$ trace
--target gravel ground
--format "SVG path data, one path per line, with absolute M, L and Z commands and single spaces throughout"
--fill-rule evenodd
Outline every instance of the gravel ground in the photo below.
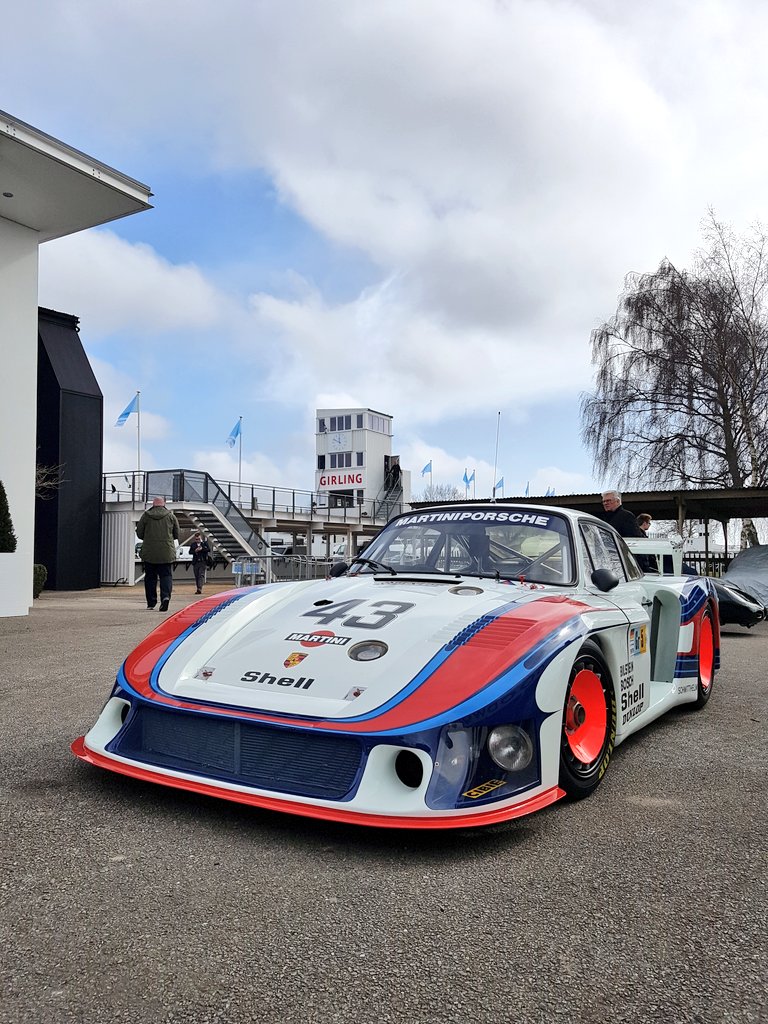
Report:
M 620 746 L 600 790 L 581 804 L 561 804 L 525 819 L 484 830 L 437 833 L 374 831 L 283 816 L 145 784 L 80 764 L 69 752 L 69 742 L 93 724 L 121 660 L 159 618 L 143 609 L 142 593 L 125 589 L 42 595 L 27 618 L 0 619 L 0 691 L 2 695 L 2 979 L 0 1022 L 150 1024 L 265 1021 L 338 1022 L 548 1022 L 652 1021 L 739 1024 L 768 1021 L 766 910 L 766 816 L 768 623 L 748 632 L 735 628 L 723 636 L 723 666 L 707 709 L 672 713 Z M 177 586 L 172 609 L 196 599 Z

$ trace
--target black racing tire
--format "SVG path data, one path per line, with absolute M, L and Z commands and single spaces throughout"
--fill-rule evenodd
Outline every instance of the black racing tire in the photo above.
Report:
M 615 744 L 617 721 L 617 708 L 615 691 L 612 678 L 600 648 L 594 641 L 586 640 L 580 649 L 571 669 L 565 697 L 561 731 L 559 785 L 570 799 L 582 799 L 590 795 L 601 782 L 610 762 Z
M 711 607 L 708 605 L 703 613 L 699 633 L 699 638 L 697 654 L 697 668 L 698 682 L 697 699 L 691 708 L 698 710 L 704 707 L 708 702 L 711 696 L 715 675 L 714 660 L 714 621 Z

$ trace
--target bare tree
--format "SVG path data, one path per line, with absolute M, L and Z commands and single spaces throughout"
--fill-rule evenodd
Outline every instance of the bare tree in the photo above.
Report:
M 426 488 L 424 492 L 413 496 L 413 501 L 422 502 L 442 502 L 464 500 L 464 492 L 454 485 L 448 484 L 432 484 Z
M 710 212 L 704 227 L 704 246 L 696 255 L 692 271 L 679 270 L 666 259 L 653 274 L 628 274 L 615 316 L 592 332 L 592 359 L 596 368 L 595 393 L 581 397 L 582 435 L 600 474 L 612 474 L 626 486 L 765 487 L 768 470 L 768 239 L 759 224 L 745 237 L 737 236 Z
M 38 463 L 36 466 L 35 485 L 35 497 L 44 500 L 48 500 L 52 498 L 56 490 L 60 487 L 63 482 L 62 473 L 64 469 L 64 464 L 52 465 L 42 465 Z

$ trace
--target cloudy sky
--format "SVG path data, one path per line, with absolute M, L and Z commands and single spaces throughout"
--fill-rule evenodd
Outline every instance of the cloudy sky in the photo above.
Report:
M 477 495 L 491 492 L 498 425 L 498 466 L 507 494 L 587 491 L 613 482 L 597 479 L 579 437 L 578 397 L 591 386 L 589 332 L 614 311 L 625 273 L 653 269 L 664 256 L 684 266 L 697 245 L 708 207 L 739 230 L 768 217 L 768 6 L 758 0 L 231 0 L 136 0 L 128 7 L 91 0 L 26 0 L 5 23 L 0 95 L 2 109 L 152 187 L 154 210 L 41 247 L 40 303 L 81 317 L 81 334 L 105 398 L 105 470 L 136 468 L 135 429 L 112 424 L 138 388 L 142 394 L 142 468 L 203 468 L 221 479 L 237 480 L 237 453 L 224 440 L 243 415 L 243 481 L 312 489 L 315 407 L 351 404 L 394 415 L 394 450 L 421 488 L 420 468 L 431 458 L 435 482 L 460 484 L 465 467 L 477 469 Z

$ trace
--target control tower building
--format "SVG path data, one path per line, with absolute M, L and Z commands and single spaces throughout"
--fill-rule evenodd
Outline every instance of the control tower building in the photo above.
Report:
M 316 451 L 317 457 L 315 486 L 319 505 L 334 508 L 361 505 L 375 518 L 388 518 L 401 507 L 410 503 L 411 493 L 410 472 L 401 469 L 399 455 L 392 455 L 392 416 L 366 408 L 316 409 Z

